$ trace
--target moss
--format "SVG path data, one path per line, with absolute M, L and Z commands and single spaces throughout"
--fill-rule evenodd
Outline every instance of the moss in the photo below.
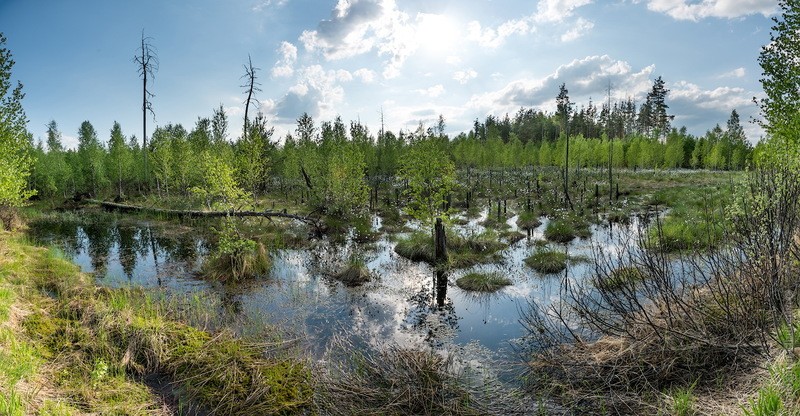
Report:
M 565 253 L 549 249 L 539 249 L 532 255 L 526 258 L 524 261 L 528 266 L 542 273 L 557 273 L 564 270 L 567 266 L 568 257 Z
M 469 273 L 464 276 L 456 280 L 456 285 L 462 289 L 470 291 L 493 292 L 512 284 L 510 280 L 496 273 Z

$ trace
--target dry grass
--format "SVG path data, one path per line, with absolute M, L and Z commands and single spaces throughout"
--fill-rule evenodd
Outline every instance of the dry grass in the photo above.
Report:
M 364 352 L 341 340 L 337 340 L 329 354 L 326 367 L 320 370 L 320 381 L 317 385 L 316 399 L 317 409 L 320 414 L 339 415 L 503 415 L 525 414 L 530 410 L 516 400 L 515 392 L 489 380 L 483 379 L 477 382 L 470 382 L 470 375 L 457 363 L 453 355 L 442 355 L 432 352 L 390 346 L 378 352 Z

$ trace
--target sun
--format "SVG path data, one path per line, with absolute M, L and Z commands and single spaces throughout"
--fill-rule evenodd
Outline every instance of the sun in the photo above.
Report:
M 451 18 L 447 16 L 438 14 L 433 14 L 419 13 L 417 16 L 416 34 L 417 43 L 420 49 L 426 52 L 438 54 L 451 52 L 456 45 L 459 34 L 459 28 Z

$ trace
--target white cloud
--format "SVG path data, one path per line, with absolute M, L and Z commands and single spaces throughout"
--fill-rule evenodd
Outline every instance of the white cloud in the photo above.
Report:
M 468 22 L 468 30 L 467 39 L 476 42 L 482 47 L 491 48 L 496 48 L 502 45 L 509 36 L 516 35 L 525 35 L 536 32 L 536 23 L 558 23 L 572 16 L 575 10 L 592 2 L 592 0 L 539 0 L 536 12 L 531 15 L 517 19 L 509 20 L 501 24 L 496 28 L 484 27 L 477 21 Z M 577 22 L 579 26 L 574 27 L 562 36 L 562 41 L 568 41 L 576 39 L 593 27 L 593 23 L 587 21 L 581 18 Z
M 78 138 L 74 136 L 67 135 L 62 133 L 62 144 L 65 149 L 77 149 L 79 142 Z
M 540 0 L 537 7 L 537 11 L 533 18 L 536 22 L 559 22 L 564 20 L 564 19 L 572 16 L 574 10 L 585 5 L 592 3 L 592 0 Z
M 578 20 L 574 23 L 570 29 L 561 36 L 561 42 L 569 42 L 577 39 L 581 37 L 591 30 L 594 26 L 594 23 L 583 18 L 578 18 Z
M 531 23 L 529 17 L 517 20 L 510 20 L 503 23 L 496 29 L 490 28 L 482 28 L 478 21 L 473 21 L 468 24 L 468 30 L 467 39 L 476 42 L 483 47 L 492 48 L 496 48 L 502 45 L 507 37 L 514 35 L 524 35 L 535 31 L 535 27 Z
M 293 75 L 294 71 L 293 67 L 297 59 L 297 47 L 284 40 L 278 50 L 280 58 L 275 64 L 272 69 L 272 77 L 288 77 Z
M 729 112 L 735 108 L 745 107 L 751 104 L 753 93 L 747 92 L 742 88 L 738 87 L 719 87 L 712 90 L 705 90 L 695 84 L 684 81 L 681 81 L 671 85 L 669 96 L 673 101 L 683 101 L 691 103 L 699 108 L 716 110 Z
M 264 10 L 273 6 L 276 7 L 281 7 L 288 3 L 288 0 L 261 0 L 252 6 L 252 11 L 256 12 L 260 12 Z
M 272 106 L 272 111 L 279 121 L 293 121 L 305 112 L 313 117 L 332 118 L 335 114 L 334 107 L 343 101 L 344 91 L 339 82 L 344 82 L 354 79 L 348 71 L 340 70 L 325 70 L 318 64 L 298 69 L 298 79 L 296 84 L 289 88 L 286 94 Z
M 442 84 L 437 84 L 437 85 L 430 87 L 426 89 L 418 89 L 414 91 L 424 96 L 435 98 L 439 96 L 444 93 L 445 89 Z
M 458 56 L 452 55 L 448 55 L 450 56 L 447 56 L 445 61 L 447 64 L 454 65 L 459 65 L 462 61 L 462 59 Z
M 330 19 L 321 21 L 315 30 L 306 30 L 301 34 L 300 39 L 308 51 L 320 51 L 327 60 L 337 60 L 351 57 L 374 51 L 380 56 L 385 56 L 383 76 L 387 78 L 393 78 L 399 75 L 400 69 L 408 57 L 415 52 L 418 46 L 415 26 L 424 20 L 426 15 L 418 14 L 416 20 L 412 20 L 406 13 L 399 10 L 394 0 L 339 0 L 332 12 Z
M 340 69 L 335 71 L 335 78 L 337 81 L 344 82 L 348 82 L 353 80 L 353 76 L 349 71 L 342 69 Z
M 747 123 L 746 121 L 758 115 L 758 108 L 751 98 L 759 94 L 754 91 L 748 91 L 742 88 L 724 86 L 711 89 L 705 89 L 696 84 L 684 81 L 680 81 L 668 86 L 670 90 L 668 101 L 672 111 L 676 116 L 674 125 L 686 125 L 699 133 L 712 128 L 715 121 L 723 126 L 729 117 L 732 110 L 736 109 L 740 115 L 745 132 L 749 139 L 753 142 L 763 135 L 763 131 L 756 123 Z
M 477 73 L 474 69 L 470 68 L 469 69 L 456 71 L 453 75 L 453 79 L 457 81 L 461 84 L 466 84 L 468 81 L 477 77 Z
M 718 77 L 720 78 L 742 78 L 745 76 L 746 72 L 744 67 L 740 67 L 728 72 L 723 73 Z
M 244 112 L 244 110 L 242 107 L 235 105 L 231 106 L 226 106 L 223 108 L 225 112 L 229 119 L 232 118 L 238 118 L 239 116 L 243 116 Z
M 561 83 L 565 83 L 573 102 L 588 102 L 589 97 L 603 97 L 609 81 L 619 96 L 643 96 L 652 86 L 651 76 L 656 68 L 652 65 L 635 72 L 626 61 L 615 60 L 606 55 L 602 56 L 591 56 L 560 66 L 555 72 L 540 79 L 521 79 L 513 81 L 500 90 L 472 96 L 468 103 L 468 107 L 495 113 L 514 112 L 520 107 L 538 107 L 549 111 L 554 110 L 554 101 Z
M 732 19 L 754 14 L 760 14 L 767 16 L 774 14 L 778 8 L 777 2 L 773 0 L 706 0 L 690 2 L 686 0 L 649 0 L 647 6 L 650 10 L 666 14 L 677 20 L 688 20 L 697 21 L 701 19 L 711 17 Z
M 358 78 L 364 83 L 373 83 L 375 76 L 375 72 L 369 69 L 365 68 L 360 68 L 353 73 L 354 76 Z

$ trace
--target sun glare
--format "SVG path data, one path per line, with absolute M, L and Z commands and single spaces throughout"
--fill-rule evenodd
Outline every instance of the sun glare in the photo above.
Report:
M 443 53 L 451 51 L 456 44 L 458 36 L 458 26 L 454 23 L 452 19 L 444 15 L 419 13 L 417 17 L 417 29 L 416 36 L 421 50 L 433 53 Z

